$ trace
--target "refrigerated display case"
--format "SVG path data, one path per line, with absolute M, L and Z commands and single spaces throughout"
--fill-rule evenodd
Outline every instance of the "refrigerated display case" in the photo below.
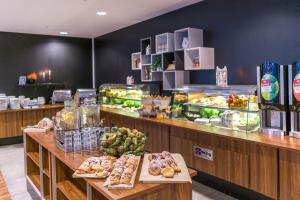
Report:
M 187 85 L 173 93 L 172 116 L 173 118 L 181 120 L 187 120 L 197 124 L 213 126 L 228 129 L 249 132 L 258 130 L 260 123 L 259 111 L 256 94 L 257 88 L 255 85 L 235 85 L 223 87 L 212 85 Z
M 123 109 L 127 111 L 131 111 L 134 112 L 138 110 L 138 109 L 142 107 L 141 100 L 143 96 L 150 95 L 150 87 L 149 85 L 139 84 L 135 85 L 117 84 L 104 84 L 99 87 L 99 101 L 102 106 L 112 108 Z

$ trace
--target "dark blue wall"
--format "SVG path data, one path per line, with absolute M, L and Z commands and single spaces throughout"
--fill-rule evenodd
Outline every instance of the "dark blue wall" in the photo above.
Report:
M 14 33 L 0 32 L 0 93 L 5 93 L 9 95 L 14 95 L 23 94 L 18 86 L 18 79 L 20 75 L 25 75 L 30 72 L 35 71 L 39 71 L 51 68 L 54 82 L 61 82 L 65 84 L 67 88 L 72 88 L 74 93 L 77 87 L 92 87 L 92 60 L 91 39 L 52 36 L 28 34 Z M 36 94 L 37 96 L 42 94 Z
M 150 36 L 154 36 L 160 33 L 169 32 L 186 27 L 201 28 L 205 30 L 204 36 L 205 46 L 216 48 L 216 65 L 222 66 L 227 65 L 229 70 L 229 84 L 256 84 L 256 66 L 267 60 L 271 60 L 283 64 L 288 64 L 300 58 L 300 0 L 206 0 L 204 1 L 181 9 L 134 25 L 96 38 L 96 82 L 98 87 L 101 83 L 110 82 L 124 83 L 127 75 L 134 74 L 136 81 L 140 81 L 140 72 L 134 72 L 130 70 L 130 53 L 139 51 L 139 39 Z M 215 84 L 215 75 L 214 71 L 199 71 L 191 73 L 191 83 L 210 84 Z

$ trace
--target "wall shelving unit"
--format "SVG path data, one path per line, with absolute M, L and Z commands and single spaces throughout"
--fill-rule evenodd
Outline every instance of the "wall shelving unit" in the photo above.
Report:
M 214 57 L 214 50 L 213 48 L 201 47 L 196 47 L 194 48 L 185 49 L 184 52 L 184 64 L 185 70 L 211 70 L 215 68 Z
M 141 70 L 141 52 L 135 52 L 137 53 L 132 53 L 131 56 L 131 69 L 134 70 Z
M 163 90 L 174 90 L 174 89 L 182 87 L 184 85 L 189 83 L 189 72 L 181 70 L 177 70 L 175 71 L 164 71 L 163 74 Z
M 174 52 L 174 34 L 172 33 L 162 33 L 164 34 L 157 35 L 155 36 L 156 46 L 156 53 L 157 53 Z
M 174 33 L 163 33 L 155 36 L 155 43 L 151 37 L 140 39 L 140 53 L 133 53 L 131 61 L 133 70 L 141 69 L 141 82 L 163 81 L 163 90 L 173 90 L 189 83 L 190 74 L 194 70 L 211 70 L 215 69 L 214 52 L 214 48 L 203 47 L 203 30 L 201 29 L 187 27 L 179 30 L 175 30 Z M 139 57 L 141 61 L 140 69 L 137 66 L 136 61 Z M 147 47 L 151 48 L 147 51 Z M 156 53 L 153 53 L 154 49 Z
M 188 28 L 183 28 L 185 29 L 176 30 L 174 33 L 175 49 L 176 51 L 185 49 L 185 47 L 183 47 L 183 42 L 186 37 L 187 40 L 187 46 L 186 48 L 198 47 L 202 47 L 203 45 L 203 31 L 202 29 Z

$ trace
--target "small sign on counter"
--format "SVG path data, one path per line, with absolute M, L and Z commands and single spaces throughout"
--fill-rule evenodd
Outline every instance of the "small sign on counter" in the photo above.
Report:
M 206 160 L 213 161 L 213 150 L 201 147 L 195 146 L 193 146 L 193 150 L 194 156 L 201 158 Z

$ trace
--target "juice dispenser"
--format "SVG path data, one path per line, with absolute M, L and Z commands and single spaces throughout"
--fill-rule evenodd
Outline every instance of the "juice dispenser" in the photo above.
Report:
M 288 69 L 289 89 L 289 107 L 290 111 L 291 123 L 290 122 L 291 127 L 290 136 L 297 137 L 295 138 L 300 138 L 300 61 L 293 63 L 293 65 L 288 65 Z
M 258 96 L 260 112 L 261 126 L 261 132 L 274 135 L 284 135 L 288 133 L 289 129 L 289 125 L 287 122 L 289 117 L 288 108 L 288 79 L 287 66 L 280 65 L 276 63 L 270 62 L 265 62 L 265 63 L 257 67 L 257 76 Z

